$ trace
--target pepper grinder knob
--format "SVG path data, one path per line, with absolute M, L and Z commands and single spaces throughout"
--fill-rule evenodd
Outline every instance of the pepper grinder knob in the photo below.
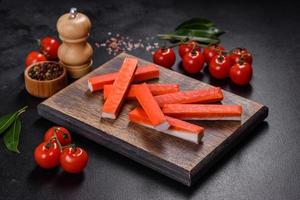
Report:
M 74 19 L 76 16 L 78 12 L 77 13 L 77 8 L 74 8 L 74 7 L 70 9 L 70 14 L 69 18 L 72 19 Z

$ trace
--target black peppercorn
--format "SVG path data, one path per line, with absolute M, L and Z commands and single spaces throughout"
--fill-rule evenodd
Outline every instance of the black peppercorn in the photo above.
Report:
M 39 80 L 52 80 L 57 78 L 62 75 L 63 71 L 63 67 L 56 63 L 50 63 L 47 62 L 43 63 L 39 63 L 30 69 L 29 70 L 28 74 L 32 79 Z

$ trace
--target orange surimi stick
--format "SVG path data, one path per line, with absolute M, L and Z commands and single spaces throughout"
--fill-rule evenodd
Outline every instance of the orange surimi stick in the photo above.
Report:
M 182 91 L 174 93 L 167 94 L 155 96 L 155 99 L 161 107 L 165 104 L 174 104 L 181 103 L 179 104 L 198 103 L 208 103 L 220 101 L 223 99 L 223 94 L 221 89 L 217 87 L 213 87 L 215 88 L 210 88 L 202 89 L 187 91 Z
M 152 124 L 155 129 L 161 131 L 167 130 L 169 128 L 169 124 L 159 106 L 155 100 L 150 90 L 147 85 L 147 84 L 143 83 L 145 84 L 138 85 L 136 89 L 135 90 L 135 95 L 138 101 L 144 110 Z
M 163 107 L 163 111 L 166 115 L 185 120 L 241 120 L 242 111 L 242 107 L 239 105 L 215 105 L 209 104 L 205 105 L 197 104 L 165 104 Z
M 160 72 L 159 74 L 159 69 L 156 65 L 152 64 L 149 64 L 142 67 L 138 67 L 134 76 L 134 82 L 141 82 L 152 79 L 157 78 L 159 78 Z
M 152 94 L 156 96 L 157 95 L 159 95 L 171 93 L 178 92 L 180 89 L 178 84 L 147 84 L 147 85 L 149 88 Z
M 153 96 L 158 95 L 170 93 L 177 92 L 179 91 L 179 85 L 177 84 L 147 84 Z M 127 99 L 135 99 L 135 91 L 138 85 L 131 85 L 131 86 L 127 95 Z M 106 99 L 112 90 L 112 85 L 104 85 L 103 91 L 103 95 L 104 99 Z
M 103 89 L 104 85 L 111 84 L 114 82 L 118 74 L 118 72 L 114 72 L 116 73 L 111 73 L 97 76 L 89 78 L 88 81 L 88 87 L 91 92 L 98 91 Z M 159 71 L 158 67 L 152 64 L 151 64 L 143 66 L 137 68 L 137 69 L 134 76 L 134 82 L 139 82 L 148 80 L 156 78 L 160 77 L 159 76 Z
M 135 72 L 137 67 L 137 63 L 138 63 L 137 59 L 131 58 L 125 58 L 120 70 L 114 82 L 112 91 L 105 102 L 104 105 L 102 109 L 102 116 L 103 118 L 107 118 L 116 119 L 117 115 L 122 104 L 126 96 Z
M 204 132 L 203 128 L 197 125 L 192 124 L 181 120 L 166 116 L 166 118 L 170 125 L 169 129 L 161 132 L 163 132 L 170 135 L 198 144 L 203 136 Z M 141 125 L 146 127 L 153 128 L 153 126 L 150 121 L 145 112 L 143 109 L 138 107 L 133 110 L 129 113 L 129 120 L 133 122 Z

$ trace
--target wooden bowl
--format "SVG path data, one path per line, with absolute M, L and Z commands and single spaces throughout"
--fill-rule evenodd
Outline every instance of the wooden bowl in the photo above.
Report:
M 57 62 L 51 61 L 45 61 L 41 62 L 35 63 L 26 68 L 26 69 L 24 73 L 25 85 L 26 90 L 32 95 L 41 98 L 46 98 L 51 96 L 66 86 L 67 86 L 68 81 L 67 80 L 67 71 L 64 66 Z M 62 75 L 55 79 L 51 80 L 36 80 L 31 78 L 28 73 L 30 69 L 36 65 L 36 64 L 40 64 L 43 63 L 54 63 L 59 64 L 63 69 L 63 71 Z

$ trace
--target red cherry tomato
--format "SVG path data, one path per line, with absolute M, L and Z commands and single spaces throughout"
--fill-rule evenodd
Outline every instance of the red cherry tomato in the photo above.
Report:
M 41 53 L 36 51 L 32 51 L 27 55 L 25 63 L 26 67 L 30 66 L 32 64 L 37 63 L 35 62 L 47 61 L 47 58 Z
M 58 49 L 60 45 L 60 42 L 54 38 L 50 37 L 46 37 L 41 40 L 41 52 L 43 52 L 46 56 L 48 59 L 53 60 L 57 59 L 57 55 Z
M 212 76 L 217 79 L 223 79 L 229 76 L 229 72 L 232 65 L 232 61 L 230 57 L 228 56 L 220 55 L 216 55 L 218 56 L 213 57 L 209 65 L 209 71 Z
M 205 62 L 209 65 L 211 60 L 214 56 L 218 55 L 219 52 L 218 51 L 222 50 L 226 50 L 221 46 L 215 45 L 214 45 L 204 48 L 203 53 L 204 59 L 205 57 Z
M 81 148 L 77 147 L 68 147 L 63 150 L 63 152 L 60 157 L 60 161 L 61 165 L 64 170 L 65 171 L 71 173 L 78 173 L 82 171 L 85 167 L 87 164 L 88 160 L 88 156 L 86 152 L 86 151 Z
M 54 136 L 54 133 L 56 133 L 56 136 L 61 145 L 64 146 L 70 144 L 71 144 L 72 140 L 70 133 L 66 128 L 62 127 L 56 127 L 54 126 L 47 130 L 44 136 L 44 141 L 47 142 Z
M 194 74 L 200 72 L 203 67 L 205 59 L 204 58 L 202 54 L 198 51 L 190 51 L 192 52 L 188 53 L 184 56 L 182 61 L 184 70 L 189 73 L 192 74 Z
M 190 43 L 185 44 L 181 44 L 178 49 L 179 54 L 181 58 L 183 58 L 185 54 L 190 53 L 193 48 L 198 51 L 201 52 L 201 48 L 199 46 L 195 46 L 197 45 L 197 42 L 193 41 L 188 42 Z
M 245 85 L 249 83 L 252 77 L 252 67 L 249 63 L 245 62 L 241 63 L 237 63 L 231 67 L 229 75 L 230 75 L 230 78 L 235 84 L 240 85 Z
M 36 162 L 40 167 L 48 169 L 51 168 L 55 167 L 59 165 L 60 154 L 61 154 L 58 144 L 54 141 L 50 141 L 52 142 L 44 142 L 37 146 L 34 153 L 34 157 Z
M 231 56 L 230 56 L 232 60 L 237 64 L 242 56 L 243 60 L 251 65 L 253 60 L 252 57 L 251 53 L 246 49 L 244 48 L 236 48 L 231 51 Z
M 153 55 L 153 61 L 155 64 L 160 65 L 167 68 L 171 68 L 174 65 L 176 58 L 175 54 L 173 49 L 169 48 L 159 48 Z

